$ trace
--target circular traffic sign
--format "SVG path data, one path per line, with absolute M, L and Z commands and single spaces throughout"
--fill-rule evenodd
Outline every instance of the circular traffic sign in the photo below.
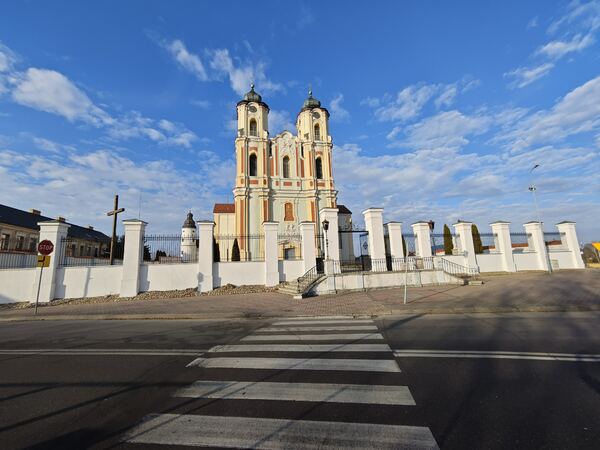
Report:
M 54 249 L 54 245 L 51 241 L 47 240 L 42 240 L 38 245 L 38 252 L 43 255 L 48 255 L 52 253 Z

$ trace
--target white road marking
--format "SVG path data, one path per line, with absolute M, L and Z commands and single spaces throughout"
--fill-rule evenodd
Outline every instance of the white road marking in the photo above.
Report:
M 399 405 L 415 405 L 414 400 L 407 386 L 365 385 L 345 384 L 305 383 L 261 382 L 212 381 L 196 381 L 191 386 L 181 389 L 175 393 L 175 397 L 230 399 L 275 400 L 349 403 Z
M 241 339 L 241 341 L 308 341 L 313 340 L 322 341 L 335 340 L 357 342 L 355 341 L 374 340 L 383 340 L 383 336 L 378 333 L 353 333 L 349 334 L 324 334 L 298 335 L 294 334 L 284 335 L 250 335 Z
M 492 351 L 473 351 L 451 350 L 394 350 L 395 357 L 417 357 L 440 358 L 472 358 L 505 359 L 513 359 L 551 361 L 582 362 L 600 362 L 600 354 L 582 354 L 560 353 L 528 352 Z
M 386 352 L 391 351 L 390 347 L 386 344 L 245 344 L 241 345 L 221 345 L 213 347 L 209 351 L 210 353 L 223 352 Z
M 289 327 L 282 326 L 262 328 L 254 331 L 257 332 L 293 332 L 312 331 L 310 332 L 319 331 L 376 331 L 378 330 L 377 326 L 373 325 L 327 325 L 323 326 Z
M 125 440 L 132 443 L 263 449 L 270 450 L 288 448 L 319 449 L 327 450 L 338 449 L 363 449 L 367 448 L 388 449 L 439 449 L 429 428 L 409 426 L 298 420 L 190 415 L 163 414 L 150 416 L 126 435 Z
M 63 356 L 84 356 L 88 355 L 93 356 L 198 356 L 207 351 L 206 349 L 0 349 L 0 355 L 18 355 L 41 356 L 51 356 L 56 355 Z
M 351 359 L 327 359 L 313 358 L 309 359 L 299 358 L 286 358 L 218 357 L 215 358 L 197 358 L 186 366 L 189 367 L 216 368 L 247 369 L 266 369 L 289 370 L 320 370 L 343 371 L 390 372 L 401 372 L 395 360 Z
M 350 318 L 344 319 L 326 320 L 328 319 L 316 320 L 313 319 L 309 320 L 289 320 L 276 322 L 271 325 L 276 326 L 301 325 L 310 325 L 333 324 L 341 325 L 344 324 L 373 324 L 372 320 L 355 319 Z

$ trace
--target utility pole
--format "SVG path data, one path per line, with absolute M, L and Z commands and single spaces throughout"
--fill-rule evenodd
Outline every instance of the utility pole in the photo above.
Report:
M 119 197 L 116 193 L 114 200 L 114 207 L 112 211 L 107 212 L 107 216 L 113 216 L 113 221 L 112 234 L 110 248 L 110 265 L 113 265 L 114 261 L 114 253 L 116 242 L 117 217 L 118 214 L 126 210 L 118 207 L 118 201 Z

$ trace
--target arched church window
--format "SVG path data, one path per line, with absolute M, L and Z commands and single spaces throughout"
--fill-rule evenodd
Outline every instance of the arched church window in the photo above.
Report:
M 249 136 L 258 136 L 257 125 L 257 123 L 255 119 L 251 119 L 250 122 Z
M 320 129 L 320 127 L 318 123 L 314 125 L 314 139 L 317 140 L 321 140 Z
M 322 179 L 323 177 L 322 159 L 319 156 L 316 160 L 315 166 L 316 178 L 318 179 Z
M 257 176 L 257 157 L 255 153 L 252 153 L 249 158 L 249 175 L 252 176 Z
M 283 158 L 282 165 L 282 170 L 283 178 L 289 178 L 290 176 L 290 169 L 289 164 L 290 166 L 290 160 L 288 156 L 286 156 Z

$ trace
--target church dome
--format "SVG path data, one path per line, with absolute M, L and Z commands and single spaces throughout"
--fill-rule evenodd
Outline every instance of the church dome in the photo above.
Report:
M 251 84 L 251 90 L 244 95 L 244 100 L 250 102 L 255 102 L 260 103 L 262 102 L 262 98 L 254 89 L 254 84 Z
M 192 212 L 191 211 L 187 213 L 187 217 L 183 224 L 182 228 L 196 228 L 195 222 L 194 221 Z
M 308 94 L 309 94 L 308 98 L 305 101 L 303 105 L 303 109 L 307 109 L 320 108 L 321 106 L 321 102 L 317 99 L 312 96 L 312 90 L 309 90 Z

